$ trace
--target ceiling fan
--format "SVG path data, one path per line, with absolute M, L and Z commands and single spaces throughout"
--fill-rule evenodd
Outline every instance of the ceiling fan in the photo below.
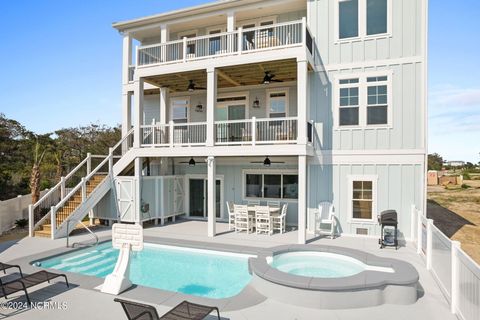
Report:
M 206 88 L 196 86 L 195 82 L 193 81 L 195 80 L 189 80 L 189 83 L 187 89 L 190 92 L 194 92 L 196 90 L 206 90 Z
M 264 76 L 262 84 L 270 84 L 272 82 L 283 82 L 283 80 L 281 80 L 273 79 L 277 76 L 269 71 L 265 71 L 265 76 Z
M 272 163 L 273 164 L 283 164 L 286 162 L 280 161 L 271 161 L 268 156 L 262 161 L 254 161 L 250 163 L 255 164 L 262 164 L 267 167 L 270 167 Z
M 201 162 L 199 163 L 197 163 L 193 157 L 188 161 L 184 161 L 178 162 L 182 164 L 187 164 L 191 167 L 193 167 L 197 165 L 198 164 L 205 164 Z

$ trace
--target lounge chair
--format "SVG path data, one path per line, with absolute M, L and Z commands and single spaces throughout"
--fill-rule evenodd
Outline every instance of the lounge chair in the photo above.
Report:
M 6 270 L 12 268 L 18 268 L 18 269 L 20 273 L 21 277 L 23 277 L 23 274 L 21 269 L 19 265 L 13 265 L 2 263 L 0 261 L 0 271 L 3 271 L 5 275 L 6 274 Z
M 187 301 L 182 302 L 161 317 L 159 317 L 155 307 L 148 305 L 116 298 L 113 301 L 121 303 L 128 320 L 158 320 L 162 319 L 167 320 L 172 320 L 203 319 L 209 315 L 212 311 L 216 311 L 218 319 L 220 320 L 219 311 L 217 307 L 206 306 L 192 303 Z
M 7 299 L 9 294 L 10 295 L 17 292 L 23 291 L 27 300 L 28 304 L 32 304 L 28 294 L 27 289 L 42 283 L 46 282 L 50 283 L 50 280 L 60 277 L 64 277 L 67 287 L 69 287 L 69 284 L 66 275 L 60 274 L 44 271 L 40 271 L 29 275 L 23 276 L 21 278 L 17 279 L 4 283 L 0 278 L 0 287 L 1 285 L 0 297 L 4 297 Z

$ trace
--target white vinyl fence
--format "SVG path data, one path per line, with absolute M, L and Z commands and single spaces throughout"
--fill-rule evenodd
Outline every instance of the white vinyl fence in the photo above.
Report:
M 463 251 L 458 241 L 452 241 L 446 236 L 434 225 L 433 220 L 426 218 L 421 211 L 412 206 L 412 239 L 417 248 L 417 253 L 424 257 L 427 269 L 431 272 L 451 306 L 451 312 L 457 315 L 460 319 L 467 320 L 476 320 L 480 319 L 480 266 Z
M 11 229 L 15 226 L 15 221 L 21 219 L 28 219 L 28 207 L 31 203 L 31 194 L 27 195 L 23 195 L 4 201 L 0 201 L 0 234 Z M 40 197 L 44 196 L 49 189 L 40 192 Z

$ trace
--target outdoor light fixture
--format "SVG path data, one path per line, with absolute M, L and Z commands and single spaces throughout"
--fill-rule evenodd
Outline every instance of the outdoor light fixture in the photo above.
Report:
M 196 164 L 195 160 L 194 160 L 192 157 L 188 163 L 190 167 L 194 167 Z
M 260 108 L 260 103 L 258 97 L 256 97 L 253 103 L 253 108 Z
M 203 112 L 203 105 L 199 102 L 196 107 L 196 109 L 195 107 L 196 112 Z
M 265 167 L 270 167 L 271 165 L 271 161 L 268 156 L 267 156 L 264 161 L 263 164 Z

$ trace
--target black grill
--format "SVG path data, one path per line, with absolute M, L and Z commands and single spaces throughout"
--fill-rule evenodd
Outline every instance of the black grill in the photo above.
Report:
M 398 216 L 396 210 L 387 210 L 380 213 L 378 217 L 378 222 L 381 226 L 381 238 L 379 239 L 380 249 L 388 246 L 398 248 L 397 230 L 398 222 Z

